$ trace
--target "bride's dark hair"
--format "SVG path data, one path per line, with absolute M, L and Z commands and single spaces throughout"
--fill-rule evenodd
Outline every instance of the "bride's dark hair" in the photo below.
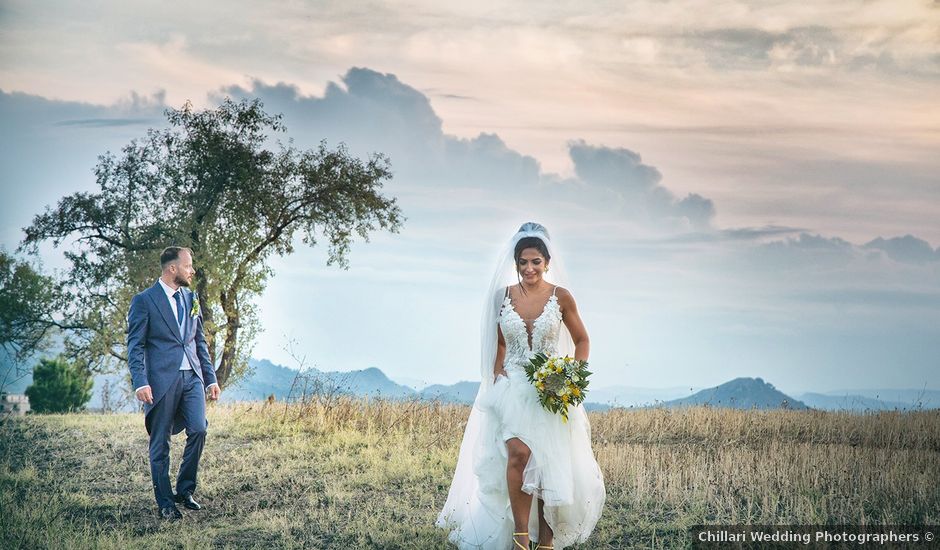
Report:
M 530 248 L 535 249 L 544 257 L 546 261 L 550 261 L 551 257 L 547 247 L 543 241 L 537 237 L 524 237 L 517 242 L 514 249 L 514 261 L 516 268 L 517 278 L 521 284 L 521 277 L 518 271 L 518 263 L 520 259 L 522 251 Z M 525 293 L 524 287 L 520 284 L 523 293 Z

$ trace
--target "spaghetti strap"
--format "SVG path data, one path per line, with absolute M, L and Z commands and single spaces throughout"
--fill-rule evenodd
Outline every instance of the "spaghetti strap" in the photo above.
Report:
M 552 296 L 554 297 L 556 296 L 556 292 L 558 287 L 558 285 L 555 285 L 553 291 Z

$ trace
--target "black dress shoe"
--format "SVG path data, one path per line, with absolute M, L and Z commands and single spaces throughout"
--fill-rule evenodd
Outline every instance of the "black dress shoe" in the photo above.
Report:
M 187 493 L 183 494 L 177 494 L 175 497 L 176 502 L 182 504 L 186 508 L 192 510 L 201 510 L 202 508 L 200 504 L 194 500 L 191 493 Z
M 168 506 L 160 509 L 160 515 L 162 519 L 172 521 L 182 519 L 182 514 L 176 506 Z

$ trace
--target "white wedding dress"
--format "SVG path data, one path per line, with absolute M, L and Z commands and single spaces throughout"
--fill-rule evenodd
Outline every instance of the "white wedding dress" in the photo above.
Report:
M 498 321 L 506 346 L 504 365 L 508 377 L 501 377 L 474 405 L 481 410 L 469 420 L 467 434 L 479 429 L 479 439 L 473 452 L 472 473 L 459 471 L 469 466 L 460 464 L 446 504 L 438 519 L 438 526 L 451 529 L 450 540 L 462 549 L 507 549 L 512 547 L 513 522 L 506 480 L 508 454 L 505 441 L 517 437 L 529 447 L 531 454 L 524 472 L 523 490 L 544 501 L 544 515 L 554 534 L 554 548 L 558 549 L 587 540 L 599 518 L 606 498 L 603 477 L 591 449 L 590 426 L 583 406 L 570 407 L 567 424 L 558 415 L 545 410 L 539 402 L 535 387 L 528 380 L 523 366 L 538 352 L 551 356 L 556 354 L 563 315 L 554 291 L 539 317 L 534 320 L 531 335 L 507 294 L 499 310 Z M 533 498 L 528 532 L 534 542 L 538 537 L 537 501 Z M 458 479 L 472 479 L 458 487 Z

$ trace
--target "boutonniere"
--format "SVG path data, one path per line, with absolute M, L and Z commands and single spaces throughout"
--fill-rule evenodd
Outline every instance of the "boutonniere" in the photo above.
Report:
M 193 318 L 197 317 L 201 311 L 198 299 L 197 293 L 193 292 L 192 301 L 192 307 L 189 315 Z

